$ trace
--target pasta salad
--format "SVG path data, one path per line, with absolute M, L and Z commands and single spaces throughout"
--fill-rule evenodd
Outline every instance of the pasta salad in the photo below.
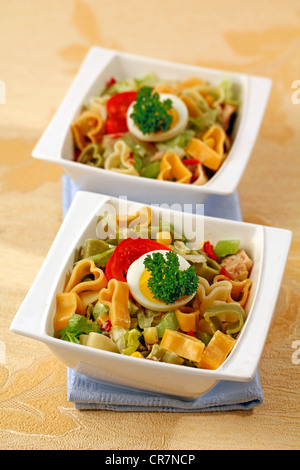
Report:
M 245 308 L 248 300 L 252 282 L 249 277 L 254 263 L 237 240 L 220 240 L 214 245 L 205 240 L 197 249 L 188 247 L 187 239 L 178 237 L 172 226 L 151 226 L 151 211 L 144 211 L 149 214 L 149 220 L 143 226 L 135 227 L 135 217 L 117 217 L 117 229 L 115 238 L 87 238 L 81 247 L 62 292 L 57 293 L 54 320 L 55 338 L 141 359 L 206 369 L 216 369 L 221 366 L 234 347 L 238 336 L 244 326 L 246 318 Z
M 99 96 L 93 96 L 81 111 L 79 115 L 71 124 L 71 128 L 74 145 L 74 160 L 80 163 L 124 174 L 187 184 L 204 185 L 218 170 L 227 156 L 232 145 L 232 134 L 240 103 L 235 97 L 232 83 L 226 79 L 218 85 L 212 85 L 197 77 L 192 77 L 184 81 L 172 80 L 160 81 L 153 72 L 140 79 L 117 80 L 113 77 Z

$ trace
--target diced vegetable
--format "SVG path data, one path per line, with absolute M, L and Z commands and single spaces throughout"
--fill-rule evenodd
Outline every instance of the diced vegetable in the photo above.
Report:
M 175 311 L 171 311 L 166 314 L 163 317 L 159 324 L 156 326 L 159 339 L 160 338 L 162 338 L 166 329 L 172 330 L 176 330 L 180 327 L 179 326 L 178 320 Z
M 160 361 L 163 362 L 181 365 L 184 361 L 184 359 L 179 357 L 178 355 L 172 352 L 168 351 L 164 349 L 159 345 L 158 344 L 154 344 L 151 350 L 151 351 L 147 357 L 147 359 L 155 359 Z
M 157 178 L 158 175 L 160 171 L 160 161 L 155 161 L 150 163 L 141 170 L 141 173 L 140 171 L 141 176 L 149 178 Z
M 140 344 L 139 339 L 141 336 L 141 332 L 137 329 L 132 329 L 125 333 L 125 336 L 126 346 L 123 350 L 121 354 L 130 355 L 136 351 Z
M 109 311 L 109 307 L 108 306 L 103 304 L 98 301 L 92 308 L 91 310 L 91 314 L 94 320 L 97 320 L 98 317 L 104 315 L 108 315 Z
M 228 255 L 231 255 L 236 253 L 239 249 L 240 241 L 238 240 L 222 240 L 218 241 L 214 248 L 214 253 L 218 258 L 222 258 Z
M 172 235 L 167 231 L 162 231 L 158 233 L 157 233 L 156 237 L 156 241 L 161 244 L 168 247 L 172 242 Z
M 198 330 L 198 331 L 195 332 L 196 337 L 200 340 L 207 346 L 210 341 L 212 337 L 212 335 L 206 332 L 203 332 Z
M 146 343 L 150 344 L 154 344 L 158 342 L 159 338 L 158 337 L 158 332 L 156 327 L 153 327 L 149 326 L 151 327 L 146 327 L 143 332 L 143 335 Z

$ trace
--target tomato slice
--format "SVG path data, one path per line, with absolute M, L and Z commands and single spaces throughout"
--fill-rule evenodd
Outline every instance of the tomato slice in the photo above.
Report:
M 128 131 L 127 121 L 126 118 L 126 113 L 125 115 L 121 114 L 115 114 L 108 116 L 106 123 L 106 134 L 124 133 Z
M 171 251 L 171 249 L 151 239 L 135 238 L 129 238 L 121 241 L 116 247 L 106 266 L 105 273 L 108 281 L 113 278 L 125 282 L 128 269 L 133 262 L 141 256 L 151 251 L 160 250 Z
M 137 92 L 133 91 L 134 92 L 128 91 L 130 92 L 124 92 L 113 95 L 107 102 L 107 111 L 109 115 L 116 114 L 126 114 L 128 109 L 128 108 L 132 102 L 136 100 L 137 94 Z
M 113 95 L 107 102 L 107 111 L 108 117 L 106 123 L 106 134 L 121 133 L 128 132 L 127 122 L 126 115 L 128 108 L 132 102 L 136 100 L 137 92 L 124 92 Z

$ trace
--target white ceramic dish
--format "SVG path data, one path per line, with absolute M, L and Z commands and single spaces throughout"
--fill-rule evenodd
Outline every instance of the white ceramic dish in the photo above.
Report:
M 33 157 L 60 164 L 68 175 L 78 184 L 81 189 L 116 196 L 126 196 L 130 199 L 152 204 L 161 202 L 201 203 L 211 194 L 225 195 L 232 194 L 236 189 L 247 164 L 257 137 L 269 96 L 272 81 L 267 78 L 180 64 L 147 58 L 93 46 L 87 55 L 64 100 L 33 151 Z M 238 98 L 242 101 L 233 134 L 234 140 L 230 153 L 216 174 L 203 186 L 195 186 L 120 174 L 78 163 L 73 161 L 73 143 L 70 126 L 74 119 L 78 116 L 83 105 L 93 96 L 99 95 L 111 77 L 115 77 L 119 80 L 143 76 L 154 71 L 160 79 L 177 78 L 181 80 L 194 76 L 198 76 L 213 84 L 218 84 L 225 79 L 230 79 L 234 85 Z
M 118 199 L 88 192 L 79 192 L 75 197 L 41 269 L 15 317 L 11 325 L 11 331 L 44 342 L 56 356 L 69 367 L 89 376 L 112 383 L 170 395 L 191 398 L 199 396 L 207 391 L 220 380 L 225 380 L 245 382 L 252 379 L 256 371 L 269 329 L 285 266 L 291 240 L 291 232 L 286 230 L 261 226 L 185 213 L 180 211 L 172 212 L 154 206 L 151 211 L 171 214 L 176 224 L 184 223 L 193 221 L 203 228 L 205 238 L 214 243 L 221 238 L 239 238 L 242 245 L 254 261 L 251 277 L 253 283 L 249 300 L 247 304 L 247 320 L 233 350 L 222 366 L 215 370 L 206 370 L 150 361 L 95 349 L 77 344 L 67 342 L 53 337 L 53 319 L 56 308 L 56 293 L 62 291 L 67 273 L 73 265 L 75 251 L 87 237 L 95 237 L 95 228 L 99 213 L 108 199 L 116 205 Z

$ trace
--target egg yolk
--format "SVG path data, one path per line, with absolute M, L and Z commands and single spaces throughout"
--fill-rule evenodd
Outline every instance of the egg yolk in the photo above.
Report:
M 142 294 L 146 299 L 152 302 L 163 305 L 164 303 L 155 298 L 152 293 L 149 287 L 148 286 L 148 280 L 150 279 L 151 275 L 150 271 L 146 270 L 145 268 L 141 275 L 139 281 L 139 287 Z
M 179 120 L 179 116 L 177 112 L 174 108 L 171 108 L 168 112 L 172 117 L 172 121 L 170 127 L 170 129 L 174 128 L 178 122 Z

